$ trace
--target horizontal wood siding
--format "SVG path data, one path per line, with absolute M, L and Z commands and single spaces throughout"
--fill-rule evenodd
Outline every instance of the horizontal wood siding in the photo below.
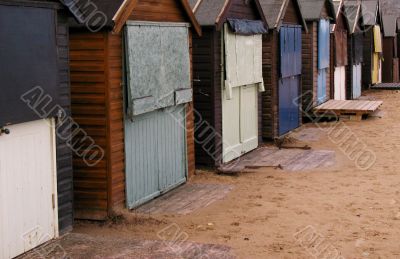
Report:
M 122 38 L 122 34 L 116 34 L 108 33 L 106 36 L 106 61 L 105 59 L 107 80 L 106 87 L 107 135 L 107 156 L 108 186 L 108 198 L 109 204 L 107 213 L 112 214 L 115 209 L 124 207 L 125 201 L 125 163 L 124 140 L 123 92 L 122 83 L 122 59 L 123 53 Z
M 68 131 L 59 131 L 60 134 L 57 138 L 57 180 L 58 202 L 58 209 L 59 225 L 60 235 L 72 229 L 73 221 L 73 179 L 72 156 L 72 150 L 67 145 L 65 139 L 69 139 L 71 131 L 67 130 Z M 69 36 L 67 20 L 67 15 L 60 11 L 58 16 L 57 35 L 58 62 L 59 72 L 59 103 L 64 110 L 67 116 L 71 116 L 71 102 L 69 66 Z
M 256 4 L 254 0 L 245 1 L 241 0 L 232 0 L 229 8 L 225 16 L 227 18 L 245 19 L 254 20 L 259 20 L 262 18 L 261 17 L 257 11 L 257 9 Z
M 130 14 L 129 20 L 145 21 L 164 22 L 188 22 L 188 19 L 182 8 L 180 1 L 174 0 L 138 0 L 138 3 L 131 15 Z
M 195 35 L 193 38 L 193 82 L 194 98 L 195 120 L 196 124 L 195 137 L 197 141 L 195 147 L 196 163 L 200 165 L 205 165 L 214 166 L 214 159 L 207 154 L 203 147 L 205 143 L 204 142 L 208 143 L 207 147 L 212 154 L 215 150 L 215 139 L 207 140 L 208 134 L 208 127 L 215 128 L 214 119 L 214 78 L 215 74 L 214 67 L 214 27 L 210 27 L 206 28 L 203 28 L 203 36 L 199 37 Z M 203 135 L 207 133 L 207 137 Z
M 222 154 L 223 150 L 222 143 L 223 142 L 222 137 L 222 79 L 225 79 L 225 74 L 222 57 L 224 53 L 222 39 L 222 32 L 214 30 L 213 37 L 213 69 L 214 73 L 213 78 L 213 83 L 214 87 L 213 94 L 214 121 L 215 137 L 215 146 L 214 155 L 215 165 L 218 166 L 222 164 Z
M 283 22 L 287 24 L 298 24 L 296 25 L 302 24 L 301 19 L 301 17 L 297 7 L 295 6 L 294 1 L 295 0 L 290 0 L 287 7 L 284 17 Z
M 308 29 L 309 29 L 308 33 L 304 32 L 302 34 L 302 94 L 303 92 L 302 104 L 303 110 L 314 107 L 317 103 L 317 93 L 318 71 L 318 22 L 307 22 Z
M 346 67 L 346 100 L 350 100 L 352 99 L 353 73 L 354 58 L 353 39 L 353 35 L 355 34 L 351 34 L 351 36 L 349 36 L 347 43 L 347 52 L 348 64 Z
M 108 119 L 106 96 L 107 89 L 106 56 L 106 44 L 107 34 L 102 32 L 97 33 L 81 32 L 71 31 L 70 38 L 71 87 L 72 96 L 72 115 L 74 119 L 85 132 L 105 151 L 108 151 L 107 144 L 107 117 Z M 78 218 L 91 219 L 104 219 L 108 214 L 108 198 L 109 194 L 108 189 L 108 154 L 107 152 L 105 157 L 93 167 L 89 167 L 80 157 L 74 155 L 74 185 L 75 207 L 75 216 Z M 79 140 L 80 136 L 74 139 Z
M 279 75 L 278 66 L 278 54 L 279 50 L 278 43 L 278 32 L 275 30 L 269 32 L 269 34 L 263 35 L 263 75 L 264 79 L 265 91 L 262 95 L 263 96 L 262 109 L 262 116 L 263 126 L 262 135 L 264 139 L 272 139 L 279 133 L 277 132 L 278 126 L 278 104 L 277 100 L 278 90 L 278 81 Z

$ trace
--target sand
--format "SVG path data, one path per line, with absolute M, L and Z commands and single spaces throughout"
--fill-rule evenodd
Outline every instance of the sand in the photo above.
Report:
M 158 232 L 172 224 L 179 226 L 179 231 L 188 235 L 188 241 L 229 246 L 238 258 L 325 258 L 400 258 L 400 168 L 400 93 L 396 91 L 370 91 L 367 95 L 385 102 L 381 108 L 383 117 L 373 117 L 361 122 L 348 122 L 344 124 L 365 147 L 376 155 L 376 162 L 369 169 L 360 168 L 353 159 L 349 158 L 343 148 L 328 137 L 327 133 L 310 123 L 303 128 L 314 128 L 305 132 L 321 135 L 321 139 L 308 138 L 301 134 L 304 143 L 315 149 L 334 150 L 336 154 L 336 162 L 334 166 L 307 171 L 297 172 L 267 168 L 236 176 L 220 176 L 211 172 L 201 171 L 190 181 L 194 183 L 217 183 L 233 185 L 234 189 L 222 200 L 187 215 L 136 215 L 133 211 L 123 219 L 117 219 L 115 223 L 110 222 L 103 224 L 84 222 L 78 222 L 73 232 L 116 240 L 124 238 L 159 240 Z M 324 125 L 325 129 L 334 126 L 332 124 Z M 331 134 L 339 132 L 340 128 L 336 128 Z

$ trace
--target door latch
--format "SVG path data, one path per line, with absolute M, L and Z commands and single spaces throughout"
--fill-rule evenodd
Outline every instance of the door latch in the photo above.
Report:
M 10 130 L 6 128 L 0 128 L 0 135 L 4 134 L 9 135 L 10 134 Z

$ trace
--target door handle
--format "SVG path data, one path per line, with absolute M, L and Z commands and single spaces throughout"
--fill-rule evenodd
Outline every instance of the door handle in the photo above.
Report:
M 10 130 L 6 128 L 1 128 L 0 131 L 0 135 L 4 134 L 9 135 L 10 134 Z

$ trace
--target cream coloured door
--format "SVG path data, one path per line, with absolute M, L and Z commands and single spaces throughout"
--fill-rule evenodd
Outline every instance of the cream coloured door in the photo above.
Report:
M 342 67 L 335 67 L 334 76 L 334 82 L 335 86 L 334 97 L 335 100 L 346 100 L 346 85 L 345 70 L 345 66 L 340 66 Z
M 55 149 L 54 125 L 53 120 L 40 120 L 7 127 L 10 131 L 9 135 L 0 135 L 0 259 L 13 258 L 50 240 L 58 235 L 57 212 Z
M 225 163 L 233 160 L 248 152 L 257 148 L 258 144 L 258 107 L 257 102 L 258 90 L 257 86 L 253 84 L 253 85 L 242 86 L 233 88 L 232 97 L 230 100 L 223 98 L 222 102 L 223 120 L 223 162 Z

